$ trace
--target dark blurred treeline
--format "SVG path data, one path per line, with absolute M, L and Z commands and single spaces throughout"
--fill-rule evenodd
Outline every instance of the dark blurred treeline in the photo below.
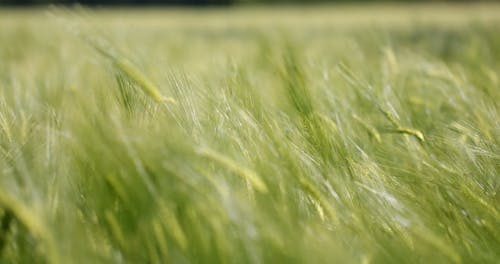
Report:
M 29 5 L 56 4 L 78 4 L 94 6 L 97 5 L 196 5 L 200 6 L 219 5 L 229 5 L 237 3 L 270 3 L 274 4 L 285 3 L 296 3 L 300 4 L 315 3 L 325 3 L 329 2 L 334 3 L 359 2 L 381 2 L 380 0 L 0 0 L 0 5 L 20 5 L 18 6 Z M 382 0 L 382 2 L 478 2 L 485 0 Z M 489 0 L 490 2 L 499 0 Z
M 208 5 L 229 5 L 239 0 L 0 0 L 0 6 L 4 5 L 25 6 L 35 5 L 52 4 L 66 5 L 79 4 L 92 6 L 101 5 L 167 5 L 201 5 L 199 6 Z

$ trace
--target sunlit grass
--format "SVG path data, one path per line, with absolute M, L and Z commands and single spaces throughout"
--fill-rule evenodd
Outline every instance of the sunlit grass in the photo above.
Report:
M 497 263 L 500 258 L 500 64 L 500 19 L 495 16 L 500 8 L 493 4 L 466 6 L 320 6 L 304 8 L 246 8 L 198 10 L 100 10 L 0 11 L 0 263 L 466 263 Z

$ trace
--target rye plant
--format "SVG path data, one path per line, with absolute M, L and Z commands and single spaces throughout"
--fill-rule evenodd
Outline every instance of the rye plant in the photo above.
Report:
M 0 9 L 0 263 L 436 263 L 497 263 L 500 258 L 500 65 L 499 7 L 493 4 L 473 6 L 428 7 L 316 7 L 304 11 L 293 7 L 282 11 L 257 8 L 222 10 L 52 10 L 49 16 L 41 10 L 17 11 Z

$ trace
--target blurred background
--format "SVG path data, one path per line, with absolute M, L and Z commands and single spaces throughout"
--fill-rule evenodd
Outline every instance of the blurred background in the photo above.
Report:
M 385 1 L 377 0 L 0 0 L 0 5 L 6 5 L 23 6 L 51 4 L 72 4 L 95 5 L 177 5 L 213 6 L 214 5 L 220 6 L 238 4 L 301 4 L 324 3 L 348 3 L 352 2 L 356 3 L 385 2 L 395 3 L 400 2 L 462 2 L 466 3 L 477 2 L 499 2 L 500 0 L 383 0 Z

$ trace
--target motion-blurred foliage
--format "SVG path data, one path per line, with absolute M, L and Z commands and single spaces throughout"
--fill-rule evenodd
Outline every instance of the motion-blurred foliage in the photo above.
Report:
M 267 8 L 191 10 L 120 10 L 80 11 L 0 10 L 0 263 L 445 263 L 497 263 L 500 258 L 500 34 L 500 7 L 494 5 L 430 7 L 385 5 L 377 7 Z

